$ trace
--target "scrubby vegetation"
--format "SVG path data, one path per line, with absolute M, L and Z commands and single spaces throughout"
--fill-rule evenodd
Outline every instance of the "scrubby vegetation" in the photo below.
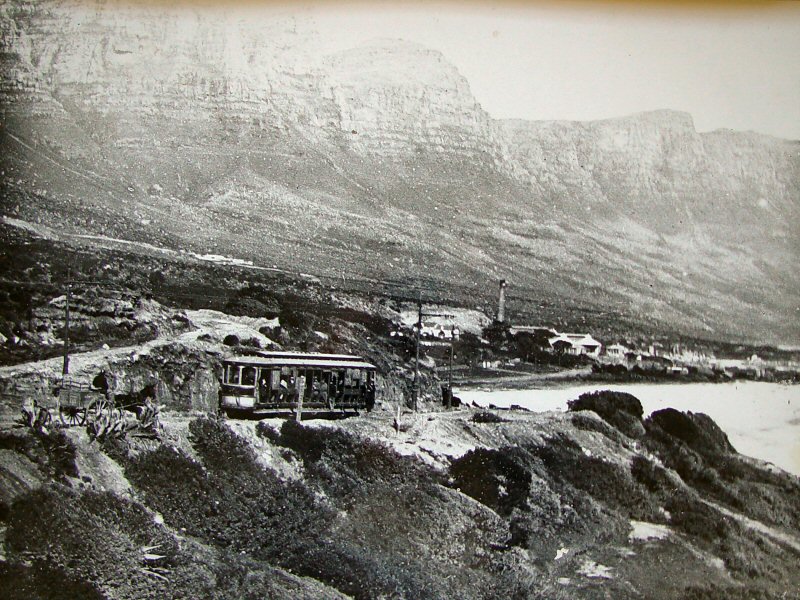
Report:
M 38 465 L 45 476 L 56 481 L 63 481 L 67 477 L 76 477 L 79 473 L 75 462 L 76 456 L 76 450 L 74 445 L 61 430 L 51 428 L 46 430 L 31 430 L 29 436 L 26 432 L 14 431 L 0 431 L 0 449 L 8 449 L 20 453 Z
M 263 422 L 253 426 L 207 417 L 190 420 L 179 444 L 174 431 L 163 439 L 112 439 L 92 444 L 121 466 L 135 493 L 129 498 L 96 488 L 89 477 L 76 478 L 76 447 L 62 431 L 45 436 L 26 430 L 0 436 L 0 448 L 26 458 L 46 484 L 16 495 L 0 516 L 6 528 L 6 563 L 0 565 L 3 585 L 14 585 L 7 597 L 26 597 L 124 598 L 337 598 L 468 598 L 708 598 L 743 597 L 776 598 L 799 582 L 793 568 L 800 554 L 796 548 L 755 530 L 732 514 L 741 514 L 790 535 L 797 531 L 797 479 L 762 469 L 738 456 L 713 422 L 698 414 L 657 414 L 642 422 L 638 400 L 602 394 L 586 397 L 574 405 L 601 413 L 602 419 L 582 410 L 544 420 L 531 413 L 509 412 L 503 420 L 461 417 L 464 438 L 481 440 L 470 451 L 434 468 L 414 455 L 402 456 L 387 442 L 366 438 L 352 422 L 317 424 Z M 638 562 L 667 570 L 697 567 L 707 570 L 682 586 L 678 579 L 662 589 L 647 588 L 654 580 Z M 656 524 L 675 534 L 661 544 L 636 545 L 628 539 L 631 520 Z M 613 565 L 609 579 L 584 578 L 576 573 L 594 561 Z M 630 419 L 638 420 L 642 433 L 633 440 L 612 423 L 630 427 Z M 388 435 L 412 437 L 419 426 L 395 435 L 387 413 L 383 422 Z M 707 566 L 705 556 L 721 559 L 724 570 Z M 64 585 L 48 595 L 56 580 Z M 364 423 L 375 425 L 375 414 Z
M 495 413 L 488 411 L 481 411 L 476 413 L 472 417 L 472 421 L 476 423 L 498 423 L 507 422 L 507 420 Z

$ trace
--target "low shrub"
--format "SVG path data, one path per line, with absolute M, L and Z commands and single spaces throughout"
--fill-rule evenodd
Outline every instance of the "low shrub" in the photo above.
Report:
M 88 583 L 75 580 L 63 571 L 38 562 L 29 565 L 0 562 L 0 596 L 6 600 L 36 600 L 40 598 L 50 600 L 104 600 L 106 597 Z
M 664 499 L 675 492 L 675 484 L 670 478 L 666 470 L 640 455 L 633 456 L 631 467 L 631 474 L 636 482 L 642 485 L 652 494 L 654 494 Z
M 10 449 L 20 453 L 39 465 L 40 469 L 44 475 L 53 480 L 62 481 L 67 477 L 78 477 L 78 471 L 76 460 L 76 447 L 63 431 L 55 429 L 46 430 L 31 430 L 20 433 L 8 431 L 0 432 L 0 448 Z
M 657 521 L 661 519 L 659 506 L 646 490 L 634 480 L 630 472 L 621 466 L 593 456 L 587 456 L 575 442 L 562 435 L 558 435 L 549 439 L 546 445 L 530 449 L 541 459 L 545 471 L 544 475 L 557 483 L 567 484 L 590 495 L 599 502 L 627 517 L 642 520 Z
M 437 482 L 439 476 L 415 459 L 398 455 L 395 451 L 378 441 L 357 438 L 346 432 L 336 429 L 318 429 L 304 426 L 296 421 L 288 420 L 281 427 L 279 444 L 293 450 L 303 461 L 307 472 L 321 484 L 327 493 L 344 502 L 349 502 L 351 494 L 358 494 L 365 484 L 378 483 L 389 485 L 431 485 Z
M 499 423 L 508 422 L 508 420 L 500 416 L 495 413 L 488 411 L 483 411 L 476 413 L 472 416 L 471 420 L 476 423 Z
M 623 437 L 618 430 L 611 426 L 604 420 L 597 419 L 585 414 L 577 413 L 572 416 L 571 421 L 576 428 L 585 431 L 590 431 L 599 433 L 613 441 L 622 444 L 624 440 Z
M 110 493 L 89 491 L 78 493 L 58 485 L 33 491 L 18 499 L 13 505 L 9 515 L 6 542 L 10 559 L 26 556 L 37 569 L 46 564 L 47 568 L 65 573 L 69 582 L 89 582 L 99 590 L 116 590 L 115 596 L 122 598 L 142 598 L 162 596 L 168 592 L 163 582 L 150 577 L 142 571 L 142 546 L 159 544 L 161 554 L 166 556 L 168 565 L 178 546 L 166 531 L 154 523 L 151 516 L 139 505 Z
M 239 337 L 234 334 L 227 334 L 224 338 L 222 343 L 227 346 L 234 347 L 240 345 L 240 341 Z
M 524 507 L 530 490 L 531 476 L 519 451 L 513 448 L 505 448 L 498 450 L 477 448 L 469 451 L 463 456 L 453 461 L 450 467 L 450 474 L 456 487 L 464 493 L 504 516 L 508 517 L 515 508 Z

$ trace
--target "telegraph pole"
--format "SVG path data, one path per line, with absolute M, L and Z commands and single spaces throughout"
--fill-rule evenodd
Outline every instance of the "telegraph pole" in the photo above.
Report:
M 449 362 L 448 381 L 447 408 L 450 409 L 452 405 L 452 399 L 453 395 L 452 386 L 453 364 L 454 346 L 454 337 L 451 333 Z
M 412 409 L 416 412 L 418 408 L 419 384 L 419 380 L 420 376 L 419 369 L 420 341 L 423 315 L 422 312 L 422 305 L 421 290 L 418 294 L 418 318 L 416 326 L 416 333 L 415 366 L 413 387 L 412 394 Z
M 423 316 L 453 317 L 453 315 L 442 313 L 423 313 L 421 290 L 418 294 L 417 304 L 418 312 L 418 319 L 416 325 L 416 338 L 415 361 L 414 381 L 412 395 L 412 404 L 414 412 L 418 410 L 418 405 L 420 378 L 419 365 L 420 345 L 421 331 L 423 323 Z
M 63 376 L 69 375 L 69 363 L 70 341 L 70 311 L 71 289 L 72 284 L 71 277 L 71 270 L 68 268 L 67 277 L 67 286 L 65 308 L 65 319 L 64 342 L 64 351 L 62 375 Z

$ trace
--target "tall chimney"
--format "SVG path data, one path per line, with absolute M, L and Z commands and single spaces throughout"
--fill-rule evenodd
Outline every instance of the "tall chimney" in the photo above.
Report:
M 499 289 L 499 300 L 497 316 L 497 322 L 501 323 L 504 322 L 505 300 L 505 290 L 507 283 L 505 279 L 500 280 Z

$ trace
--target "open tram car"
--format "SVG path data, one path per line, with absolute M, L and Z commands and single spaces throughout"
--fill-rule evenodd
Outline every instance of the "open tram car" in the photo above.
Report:
M 230 358 L 223 361 L 223 372 L 220 391 L 220 409 L 230 416 L 264 416 L 295 413 L 300 407 L 303 412 L 357 413 L 362 410 L 371 410 L 375 402 L 376 366 L 357 356 L 347 355 L 289 352 L 263 352 L 256 355 Z

